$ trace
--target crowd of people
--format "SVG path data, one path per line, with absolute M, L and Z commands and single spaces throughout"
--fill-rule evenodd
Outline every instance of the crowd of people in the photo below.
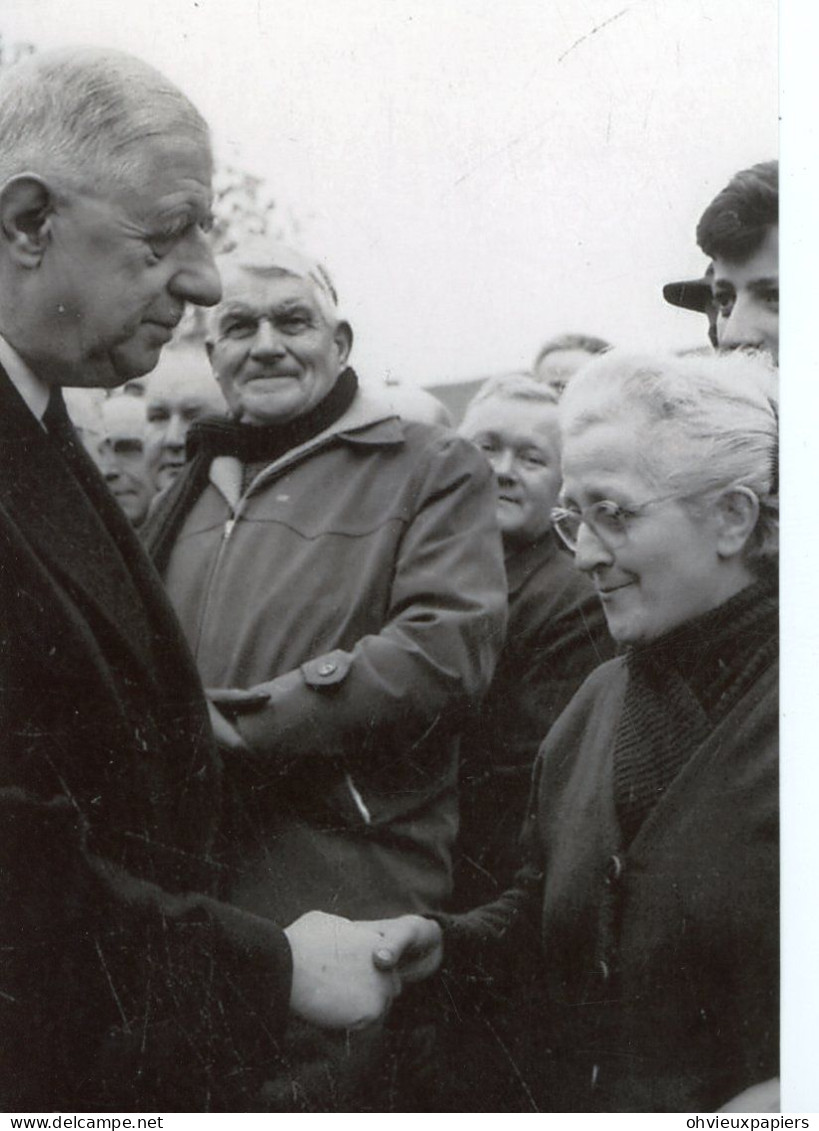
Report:
M 351 366 L 354 332 L 326 267 L 298 249 L 254 236 L 214 260 L 209 241 L 212 162 L 207 124 L 182 92 L 144 62 L 115 52 L 77 48 L 33 56 L 0 78 L 0 640 L 4 840 L 1 869 L 3 1108 L 18 1111 L 776 1111 L 778 1063 L 777 533 L 778 529 L 778 189 L 776 161 L 743 169 L 705 209 L 695 235 L 707 262 L 701 278 L 667 284 L 665 300 L 705 314 L 702 349 L 634 354 L 586 333 L 551 337 L 527 371 L 489 379 L 456 423 L 429 393 L 382 390 Z M 203 341 L 171 342 L 187 303 L 209 308 Z

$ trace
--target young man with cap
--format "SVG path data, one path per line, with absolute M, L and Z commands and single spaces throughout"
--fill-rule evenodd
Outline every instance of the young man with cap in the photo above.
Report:
M 672 304 L 705 312 L 709 321 L 709 339 L 719 349 L 763 349 L 778 362 L 779 334 L 778 220 L 778 161 L 768 161 L 738 172 L 706 208 L 697 226 L 697 243 L 711 261 L 703 279 L 667 284 L 663 289 L 664 297 Z

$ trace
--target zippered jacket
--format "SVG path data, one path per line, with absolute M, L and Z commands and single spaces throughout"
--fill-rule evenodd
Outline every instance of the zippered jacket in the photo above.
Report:
M 315 907 L 351 915 L 376 915 L 440 906 L 450 887 L 450 850 L 457 828 L 457 738 L 466 710 L 487 688 L 503 638 L 506 609 L 505 579 L 491 471 L 477 449 L 444 428 L 399 420 L 373 396 L 359 392 L 349 410 L 331 427 L 263 469 L 243 492 L 241 464 L 230 456 L 213 459 L 207 484 L 181 525 L 164 570 L 165 581 L 206 687 L 260 689 L 270 696 L 265 706 L 237 720 L 250 754 L 231 756 L 235 827 L 228 849 L 234 898 L 248 909 L 287 917 Z M 149 536 L 161 542 L 162 523 L 185 488 L 181 476 L 150 520 Z

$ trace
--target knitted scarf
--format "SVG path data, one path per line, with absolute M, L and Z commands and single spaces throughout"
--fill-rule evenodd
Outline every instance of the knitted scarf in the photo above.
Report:
M 628 684 L 615 742 L 613 771 L 615 804 L 624 844 L 627 848 L 651 810 L 692 755 L 758 676 L 770 665 L 778 651 L 777 577 L 773 570 L 722 605 L 647 644 L 627 652 Z
M 221 418 L 204 418 L 194 422 L 186 438 L 187 466 L 150 513 L 140 533 L 147 550 L 160 572 L 164 570 L 183 522 L 208 483 L 210 466 L 216 456 L 228 455 L 239 459 L 244 466 L 270 464 L 331 426 L 349 409 L 358 388 L 358 379 L 353 369 L 348 367 L 341 374 L 330 392 L 311 411 L 282 424 L 252 425 Z
M 226 455 L 235 457 L 243 463 L 272 463 L 293 448 L 307 441 L 333 424 L 349 408 L 358 386 L 357 377 L 352 369 L 347 368 L 342 373 L 329 393 L 310 411 L 287 422 L 262 425 L 250 425 L 223 418 L 206 418 L 193 423 L 186 440 L 186 456 L 191 461 L 201 453 L 211 461 L 216 457 Z

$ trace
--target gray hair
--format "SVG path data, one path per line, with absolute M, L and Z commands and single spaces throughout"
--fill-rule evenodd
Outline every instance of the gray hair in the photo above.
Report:
M 544 358 L 555 352 L 572 351 L 576 350 L 586 352 L 592 357 L 607 351 L 612 348 L 610 343 L 603 339 L 592 335 L 575 333 L 566 333 L 550 339 L 542 345 L 533 362 L 533 369 L 537 367 Z
M 466 410 L 467 415 L 472 406 L 487 400 L 496 398 L 531 401 L 557 406 L 559 402 L 559 397 L 552 388 L 538 381 L 529 372 L 513 372 L 488 378 L 480 387 L 468 404 Z
M 742 486 L 751 489 L 759 500 L 760 512 L 755 531 L 745 551 L 746 564 L 755 570 L 778 556 L 778 389 L 776 372 L 765 355 L 739 352 L 706 356 L 637 355 L 614 349 L 586 365 L 571 382 L 561 400 L 560 417 L 563 436 L 575 435 L 593 424 L 640 417 L 649 424 L 640 458 L 641 469 L 658 487 L 701 497 L 727 488 Z
M 36 54 L 8 69 L 0 77 L 0 184 L 23 172 L 57 177 L 73 189 L 96 187 L 101 183 L 129 184 L 141 164 L 141 144 L 147 139 L 185 131 L 199 134 L 206 143 L 210 134 L 203 118 L 183 93 L 154 68 L 127 53 L 91 48 L 71 48 Z
M 309 285 L 324 319 L 330 326 L 335 326 L 339 320 L 337 293 L 329 273 L 323 264 L 291 246 L 279 241 L 258 237 L 245 241 L 232 250 L 218 257 L 217 262 L 223 282 L 224 295 L 222 301 L 209 311 L 207 322 L 207 338 L 213 342 L 219 317 L 224 305 L 230 302 L 229 278 L 237 273 L 246 273 L 259 278 L 295 277 L 305 280 Z

